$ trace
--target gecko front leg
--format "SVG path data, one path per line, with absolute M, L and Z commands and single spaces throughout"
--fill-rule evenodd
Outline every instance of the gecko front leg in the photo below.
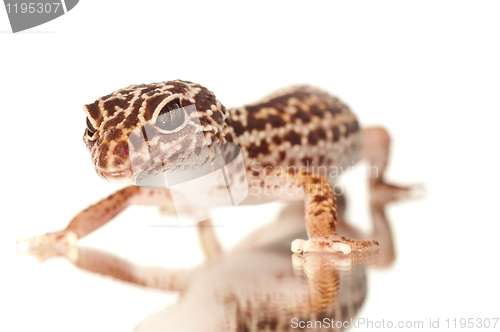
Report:
M 68 245 L 75 245 L 78 240 L 104 225 L 136 201 L 141 199 L 141 197 L 154 195 L 154 191 L 148 191 L 136 186 L 131 186 L 120 190 L 115 193 L 82 211 L 73 218 L 65 229 L 60 231 L 49 233 L 18 241 L 18 245 L 36 246 L 57 244 Z M 162 193 L 163 199 L 167 198 L 166 193 Z M 158 191 L 156 198 L 161 198 Z
M 307 174 L 304 170 L 294 174 L 288 173 L 289 178 L 295 179 L 298 185 L 303 187 L 305 192 L 305 216 L 306 230 L 309 238 L 307 241 L 299 239 L 293 241 L 291 248 L 293 252 L 336 252 L 340 251 L 347 254 L 353 251 L 358 251 L 362 252 L 379 245 L 376 241 L 366 241 L 350 239 L 336 233 L 337 219 L 337 210 L 335 194 L 332 187 L 327 179 L 321 175 L 313 174 Z
M 377 241 L 365 241 L 351 240 L 336 233 L 337 212 L 336 207 L 336 198 L 331 186 L 327 180 L 317 175 L 310 175 L 303 181 L 307 189 L 305 198 L 306 206 L 306 229 L 309 237 L 309 241 L 295 240 L 292 244 L 292 251 L 296 252 L 311 251 L 341 251 L 347 254 L 352 251 L 365 251 L 374 245 L 379 246 Z M 404 198 L 411 197 L 417 187 L 400 187 L 386 183 L 384 177 L 389 157 L 390 137 L 385 129 L 379 127 L 363 128 L 363 142 L 359 159 L 367 159 L 370 164 L 369 182 L 370 186 L 372 213 L 384 210 L 380 208 L 389 202 Z
M 75 245 L 78 240 L 89 234 L 107 223 L 129 206 L 134 204 L 143 205 L 163 206 L 167 205 L 173 208 L 173 201 L 169 190 L 153 189 L 147 189 L 136 186 L 129 186 L 113 194 L 94 205 L 89 207 L 75 216 L 64 230 L 45 234 L 22 240 L 17 242 L 18 248 L 59 244 L 62 245 Z M 207 257 L 210 259 L 218 258 L 221 254 L 221 248 L 214 233 L 213 227 L 210 227 L 210 220 L 206 220 L 198 224 L 199 233 L 201 238 L 203 248 Z

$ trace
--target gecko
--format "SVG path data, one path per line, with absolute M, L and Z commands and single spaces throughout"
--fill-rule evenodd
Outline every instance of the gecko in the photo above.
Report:
M 172 208 L 172 192 L 168 189 L 149 189 L 135 185 L 138 176 L 151 176 L 170 169 L 198 166 L 208 161 L 198 156 L 200 149 L 219 143 L 229 143 L 237 145 L 243 158 L 249 193 L 243 204 L 255 204 L 278 200 L 303 201 L 307 239 L 295 239 L 291 245 L 292 252 L 363 252 L 379 247 L 377 241 L 348 238 L 337 233 L 337 216 L 336 197 L 333 186 L 337 179 L 328 170 L 346 168 L 363 159 L 370 163 L 369 182 L 372 199 L 385 201 L 409 196 L 410 187 L 398 187 L 385 182 L 384 175 L 389 155 L 390 136 L 382 127 L 361 128 L 355 115 L 346 104 L 326 91 L 310 86 L 295 86 L 278 91 L 257 102 L 244 106 L 227 109 L 211 91 L 197 83 L 181 80 L 173 80 L 157 83 L 132 85 L 99 98 L 93 103 L 84 105 L 87 126 L 83 137 L 97 174 L 107 181 L 131 184 L 77 214 L 64 230 L 44 234 L 17 242 L 31 247 L 55 244 L 74 245 L 77 241 L 105 224 L 132 204 L 151 205 Z M 210 218 L 197 223 L 204 250 L 209 259 L 221 256 L 221 248 L 210 224 Z M 159 162 L 146 161 L 144 150 L 155 151 L 161 157 Z M 275 194 L 272 189 L 281 186 L 289 186 L 298 190 Z M 153 139 L 138 139 L 147 130 L 156 134 Z

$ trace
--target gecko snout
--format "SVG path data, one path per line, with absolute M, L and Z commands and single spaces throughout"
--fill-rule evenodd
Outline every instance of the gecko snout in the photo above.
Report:
M 134 181 L 130 158 L 130 153 L 128 141 L 124 140 L 116 141 L 104 139 L 106 140 L 97 147 L 94 161 L 95 169 L 99 176 L 110 182 L 129 183 Z M 112 130 L 104 133 L 104 138 L 109 138 L 113 135 Z

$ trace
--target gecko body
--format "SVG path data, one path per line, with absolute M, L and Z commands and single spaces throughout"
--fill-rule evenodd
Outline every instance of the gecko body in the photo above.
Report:
M 332 186 L 338 173 L 332 170 L 345 169 L 361 158 L 367 158 L 376 169 L 378 175 L 370 179 L 371 188 L 387 186 L 382 177 L 387 161 L 389 139 L 385 130 L 378 128 L 361 129 L 354 113 L 337 98 L 322 90 L 308 86 L 299 86 L 281 90 L 254 104 L 228 109 L 209 90 L 198 84 L 179 80 L 158 83 L 134 85 L 113 92 L 83 107 L 87 117 L 87 127 L 83 138 L 97 173 L 108 181 L 134 184 L 139 177 L 147 178 L 167 171 L 196 168 L 210 163 L 210 156 L 201 152 L 218 144 L 230 143 L 239 146 L 244 162 L 247 183 L 251 187 L 244 203 L 257 203 L 275 200 L 304 200 L 306 225 L 308 240 L 297 240 L 292 243 L 292 252 L 315 251 L 365 251 L 379 244 L 374 241 L 351 240 L 336 233 L 337 220 L 336 201 Z M 72 243 L 106 223 L 131 204 L 172 205 L 170 190 L 147 189 L 131 185 L 77 215 L 63 231 L 47 234 L 28 240 L 31 244 Z M 205 228 L 200 230 L 209 257 L 218 256 L 220 249 L 213 235 Z M 402 187 L 399 193 L 407 191 Z M 240 182 L 245 179 L 233 179 Z

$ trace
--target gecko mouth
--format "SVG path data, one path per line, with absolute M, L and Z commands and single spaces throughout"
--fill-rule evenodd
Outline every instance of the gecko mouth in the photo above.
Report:
M 159 162 L 154 162 L 153 159 L 165 161 L 169 158 L 169 152 L 181 145 L 183 140 L 170 147 L 161 154 L 161 156 L 156 156 L 142 162 L 138 164 L 134 164 L 133 167 L 130 164 L 130 158 L 127 163 L 127 164 L 124 168 L 120 169 L 106 169 L 100 168 L 95 162 L 94 167 L 98 175 L 102 178 L 109 182 L 116 183 L 125 183 L 132 184 L 137 181 L 137 176 L 143 173 L 148 170 L 152 170 L 158 167 Z
M 95 166 L 95 169 L 98 175 L 102 178 L 109 182 L 118 183 L 134 183 L 135 181 L 132 169 L 131 167 L 126 168 L 119 170 L 105 170 Z

